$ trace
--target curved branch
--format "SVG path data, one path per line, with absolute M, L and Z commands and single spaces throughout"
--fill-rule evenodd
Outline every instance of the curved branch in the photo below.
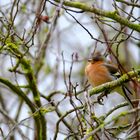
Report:
M 138 31 L 136 32 L 140 32 L 140 25 L 138 24 L 136 24 L 123 17 L 120 16 L 120 14 L 119 16 L 115 10 L 114 12 L 102 10 L 94 7 L 95 6 L 90 6 L 84 3 L 78 2 L 64 1 L 63 5 L 64 4 L 66 6 L 67 6 L 80 9 L 86 12 L 90 12 L 96 14 L 100 16 L 106 17 L 114 20 L 121 24 L 126 26 L 133 30 Z M 60 2 L 60 0 L 53 0 L 56 2 Z
M 6 79 L 0 77 L 0 82 L 7 86 L 9 88 L 20 97 L 23 99 L 30 108 L 32 112 L 35 112 L 36 111 L 36 107 L 35 106 L 30 100 L 24 93 L 22 90 L 21 90 L 16 86 Z
M 22 90 L 21 90 L 16 86 L 6 79 L 0 77 L 0 83 L 4 84 L 5 85 L 10 89 L 16 94 L 23 99 L 30 108 L 33 114 L 36 110 L 36 107 L 35 106 L 30 100 L 24 93 Z M 34 118 L 37 130 L 37 135 L 41 134 L 40 133 L 40 121 L 39 120 L 35 115 Z

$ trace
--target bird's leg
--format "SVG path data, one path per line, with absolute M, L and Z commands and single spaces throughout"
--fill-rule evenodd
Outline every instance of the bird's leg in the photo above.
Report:
M 105 90 L 104 93 L 104 97 L 105 95 L 107 99 L 109 92 L 110 94 L 110 90 Z

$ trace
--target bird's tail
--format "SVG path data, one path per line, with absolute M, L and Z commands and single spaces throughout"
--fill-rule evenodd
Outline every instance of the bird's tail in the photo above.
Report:
M 133 90 L 132 92 L 127 86 L 123 85 L 122 86 L 116 87 L 113 91 L 117 92 L 118 93 L 125 98 L 126 102 L 127 100 L 131 107 L 132 106 L 134 109 L 134 106 L 131 100 L 130 95 L 131 94 L 133 94 Z

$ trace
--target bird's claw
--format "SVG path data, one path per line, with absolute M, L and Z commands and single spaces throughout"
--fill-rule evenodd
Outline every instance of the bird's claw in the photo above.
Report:
M 100 95 L 97 97 L 97 100 L 99 104 L 104 105 L 102 102 L 103 102 L 103 97 L 106 96 L 107 98 L 107 94 L 108 95 L 106 91 L 104 92 Z
M 97 99 L 97 100 L 100 105 L 104 105 L 103 102 L 103 98 L 102 98 L 98 96 Z

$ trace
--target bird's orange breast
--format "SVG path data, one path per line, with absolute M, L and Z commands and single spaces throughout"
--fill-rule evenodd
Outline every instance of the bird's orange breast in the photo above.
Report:
M 85 73 L 88 79 L 89 83 L 93 86 L 97 86 L 102 84 L 113 80 L 113 79 L 108 70 L 103 64 L 102 60 L 101 62 L 97 62 L 93 64 L 92 63 L 88 63 L 88 64 L 85 69 Z

